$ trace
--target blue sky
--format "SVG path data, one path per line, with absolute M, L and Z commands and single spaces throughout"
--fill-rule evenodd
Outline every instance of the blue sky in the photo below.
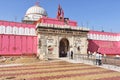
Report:
M 88 27 L 88 28 L 100 31 L 103 29 L 104 31 L 111 32 L 120 32 L 120 0 L 40 0 L 40 6 L 42 6 L 47 12 L 49 17 L 55 18 L 56 16 L 58 5 L 59 4 L 61 5 L 64 11 L 65 15 L 65 17 L 67 17 L 71 19 L 77 21 L 79 26 L 83 26 L 81 25 Z M 1 0 L 0 3 L 0 20 L 15 21 L 20 22 L 22 18 L 23 18 L 25 14 L 27 9 L 32 6 L 35 5 L 36 1 L 39 1 L 37 0 Z

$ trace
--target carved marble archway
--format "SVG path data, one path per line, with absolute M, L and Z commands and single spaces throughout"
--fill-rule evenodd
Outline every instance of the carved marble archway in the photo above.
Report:
M 59 43 L 59 57 L 67 57 L 67 52 L 69 49 L 69 42 L 67 38 L 62 38 Z

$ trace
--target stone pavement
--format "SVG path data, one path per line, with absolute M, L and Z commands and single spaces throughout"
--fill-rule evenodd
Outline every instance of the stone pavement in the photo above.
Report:
M 61 60 L 66 61 L 72 63 L 82 63 L 92 65 L 103 68 L 110 70 L 112 70 L 120 72 L 120 67 L 118 66 L 111 65 L 105 64 L 100 65 L 102 66 L 95 65 L 95 62 L 88 60 L 79 59 L 79 60 L 72 59 L 66 58 L 60 58 Z
M 72 63 L 82 63 L 92 65 L 99 67 L 106 68 L 104 69 L 112 70 L 120 72 L 120 67 L 118 66 L 111 65 L 105 64 L 100 65 L 102 66 L 95 65 L 95 62 L 88 60 L 79 59 L 79 60 L 72 59 L 66 58 L 60 58 L 60 60 L 65 61 Z M 3 64 L 5 65 L 0 64 L 0 67 L 4 67 L 15 66 L 19 66 L 24 64 Z
M 62 58 L 61 60 L 50 60 L 42 62 L 40 61 L 41 62 L 37 62 L 26 64 L 24 64 L 20 66 L 19 64 L 17 67 L 17 65 L 6 67 L 7 66 L 0 67 L 0 80 L 120 80 L 120 73 L 116 71 L 104 69 L 104 68 L 99 67 L 91 65 L 84 64 L 81 62 L 80 64 L 80 61 L 71 60 L 71 59 Z

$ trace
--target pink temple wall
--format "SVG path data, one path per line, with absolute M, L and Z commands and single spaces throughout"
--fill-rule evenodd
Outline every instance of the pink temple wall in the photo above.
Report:
M 107 54 L 112 55 L 120 54 L 120 45 L 119 47 L 120 42 L 114 41 L 108 41 L 94 40 L 88 40 L 89 42 L 88 47 L 88 51 L 95 52 L 97 51 L 103 54 Z
M 0 34 L 0 55 L 6 55 L 10 56 L 13 55 L 11 56 L 16 55 L 33 55 L 37 53 L 37 36 L 27 36 L 13 35 L 2 34 L 1 36 Z
M 103 54 L 114 55 L 120 55 L 120 41 L 112 41 L 98 40 L 88 39 L 88 51 L 91 51 L 92 53 L 97 51 Z M 105 32 L 95 31 L 91 31 L 87 34 L 92 34 L 105 35 L 116 36 L 120 36 L 116 33 Z
M 10 56 L 19 55 L 30 55 L 37 54 L 37 36 L 30 35 L 26 35 L 25 33 L 25 35 L 21 34 L 20 35 L 16 34 L 0 34 L 0 55 L 6 55 Z M 0 20 L 0 25 L 2 25 L 6 27 L 7 27 L 7 26 L 20 28 L 20 27 L 24 29 L 25 31 L 25 28 L 31 29 L 31 28 L 35 29 L 35 25 L 31 24 L 27 24 L 18 22 L 13 22 Z

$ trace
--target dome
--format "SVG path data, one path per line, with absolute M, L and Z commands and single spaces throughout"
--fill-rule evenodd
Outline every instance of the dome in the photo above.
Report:
M 26 15 L 33 14 L 37 14 L 45 16 L 47 16 L 47 13 L 44 8 L 43 8 L 38 5 L 36 5 L 31 7 L 27 10 Z
M 24 22 L 28 21 L 26 22 L 36 21 L 43 17 L 44 15 L 46 18 L 47 14 L 47 13 L 45 9 L 38 5 L 35 5 L 31 7 L 27 10 L 25 15 L 22 21 Z

